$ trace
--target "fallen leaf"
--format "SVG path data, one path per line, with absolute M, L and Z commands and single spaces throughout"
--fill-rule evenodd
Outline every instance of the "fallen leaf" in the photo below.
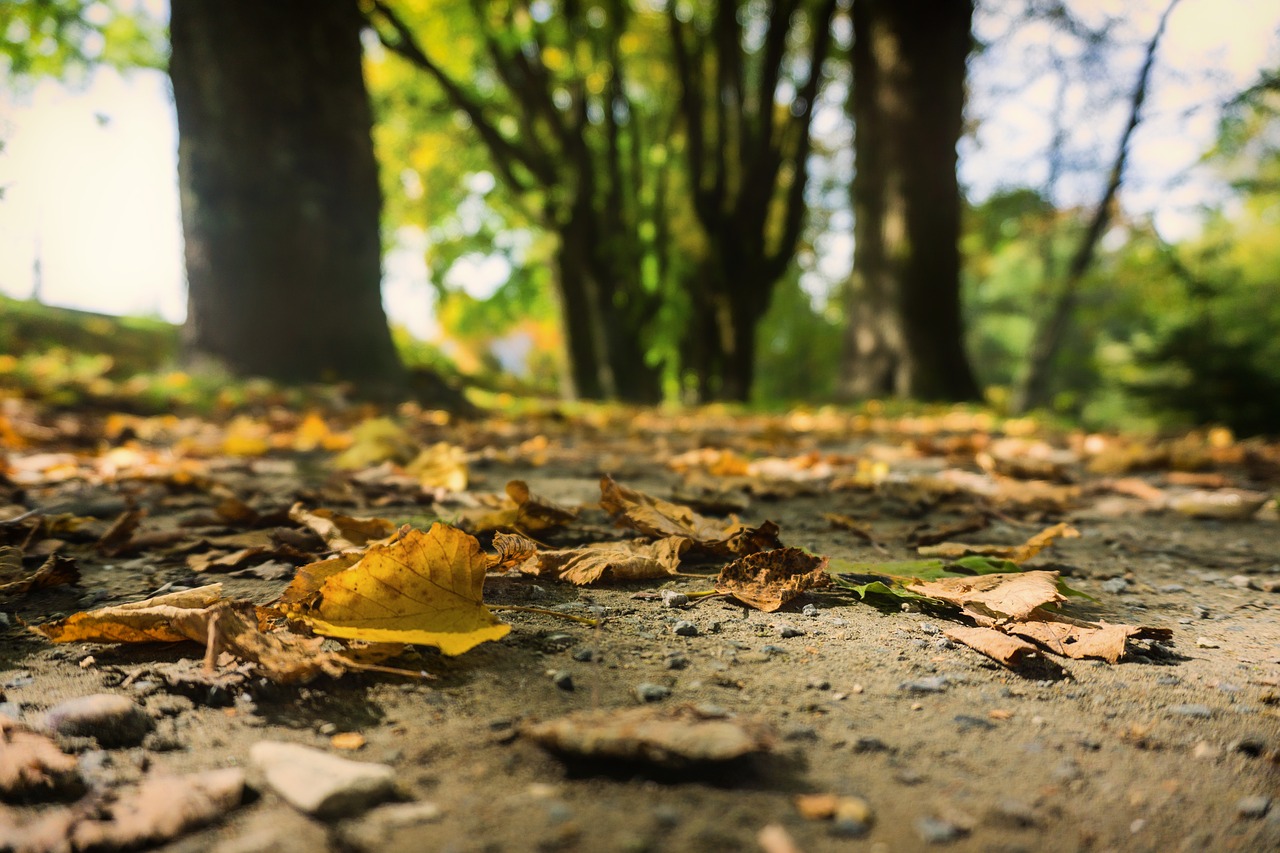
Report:
M 453 492 L 461 492 L 466 490 L 468 482 L 468 471 L 465 452 L 462 448 L 447 442 L 439 442 L 421 450 L 418 454 L 405 468 L 405 472 L 416 479 L 424 489 L 443 489 Z
M 751 528 L 734 519 L 726 523 L 703 517 L 688 507 L 668 502 L 618 484 L 606 475 L 601 480 L 601 507 L 616 518 L 618 525 L 629 527 L 653 538 L 682 537 L 688 539 L 694 549 L 707 553 L 724 556 L 741 555 L 783 547 L 777 537 L 778 527 L 769 521 L 756 528 Z
M 917 546 L 926 546 L 938 544 L 956 536 L 985 529 L 989 524 L 989 518 L 984 515 L 973 515 L 948 524 L 940 525 L 922 524 L 911 531 L 908 536 L 908 543 Z
M 630 761 L 666 767 L 681 767 L 693 764 L 728 761 L 772 749 L 775 737 L 765 724 L 750 721 L 706 716 L 690 705 L 673 708 L 644 707 L 614 710 L 576 712 L 553 720 L 523 726 L 520 733 L 551 751 L 581 759 L 605 761 Z
M 1167 505 L 1178 513 L 1195 518 L 1203 518 L 1223 520 L 1245 520 L 1255 515 L 1271 496 L 1266 493 L 1235 489 L 1211 491 L 1194 491 L 1173 495 L 1168 498 Z
M 22 563 L 22 552 L 16 548 L 6 546 L 0 549 L 0 598 L 24 594 L 34 590 L 76 583 L 81 579 L 75 560 L 56 554 L 50 555 L 39 568 L 29 573 L 25 572 Z
M 1104 621 L 1096 624 L 1065 620 L 1059 617 L 1038 619 L 1005 626 L 1006 631 L 1035 642 L 1050 652 L 1074 659 L 1096 658 L 1115 664 L 1125 655 L 1128 639 L 1141 639 L 1169 641 L 1173 633 L 1168 629 L 1109 624 Z
M 323 509 L 308 511 L 299 502 L 289 509 L 289 519 L 310 529 L 322 538 L 332 550 L 338 552 L 363 549 L 372 542 L 390 537 L 397 529 L 392 522 L 379 518 L 358 518 Z
M 129 509 L 116 518 L 102 535 L 95 546 L 99 552 L 109 556 L 117 555 L 127 549 L 134 533 L 147 513 L 145 509 Z
M 785 548 L 749 554 L 723 567 L 718 575 L 715 586 L 717 592 L 730 595 L 746 604 L 765 612 L 775 611 L 810 588 L 826 586 L 830 581 L 826 571 L 828 558 L 815 556 L 797 548 Z
M 538 545 L 530 539 L 521 535 L 498 532 L 494 535 L 493 544 L 496 554 L 489 558 L 489 568 L 495 570 L 505 570 L 514 568 L 522 564 L 538 552 Z
M 587 585 L 605 578 L 616 581 L 641 580 L 670 576 L 677 572 L 681 553 L 689 547 L 689 540 L 681 537 L 670 537 L 651 543 L 637 540 L 591 544 L 572 549 L 536 552 L 519 568 L 522 572 L 539 576 L 550 576 L 579 585 Z
M 418 443 L 396 422 L 387 418 L 377 418 L 364 421 L 352 430 L 351 445 L 334 460 L 335 467 L 344 470 L 357 470 L 389 461 L 404 465 L 414 459 L 419 449 Z
M 481 602 L 487 560 L 475 539 L 463 531 L 437 523 L 427 533 L 414 529 L 403 530 L 395 540 L 370 546 L 358 562 L 346 569 L 327 576 L 314 599 L 289 609 L 289 615 L 301 619 L 319 634 L 377 642 L 431 645 L 448 655 L 458 655 L 482 642 L 500 639 L 510 631 L 510 626 L 498 620 Z
M 193 572 L 231 572 L 248 566 L 261 564 L 270 560 L 281 560 L 295 563 L 308 561 L 309 557 L 296 549 L 286 546 L 257 546 L 229 553 L 214 551 L 187 556 L 187 565 Z
M 944 635 L 954 641 L 969 647 L 1004 665 L 1015 669 L 1024 665 L 1029 661 L 1039 657 L 1039 650 L 1036 646 L 994 629 L 982 627 L 955 626 L 944 630 Z
M 1060 523 L 1038 533 L 1022 544 L 1016 546 L 984 545 L 950 542 L 918 548 L 920 556 L 950 559 L 972 555 L 995 557 L 1006 559 L 1014 563 L 1022 563 L 1031 559 L 1059 538 L 1074 538 L 1080 535 L 1078 530 L 1065 523 Z
M 194 610 L 203 611 L 222 599 L 221 584 L 212 584 L 200 588 L 176 592 L 122 605 L 112 606 L 74 614 L 63 619 L 33 627 L 34 631 L 57 643 L 74 642 L 127 643 L 154 642 L 179 642 L 184 640 L 205 641 L 204 635 L 192 636 L 175 627 L 184 623 L 183 617 Z
M 27 728 L 9 717 L 0 715 L 0 799 L 6 802 L 47 799 L 79 794 L 83 789 L 76 758 L 62 752 L 52 740 Z
M 1058 573 L 1047 571 L 1026 571 L 1028 572 L 987 574 L 974 577 L 955 577 L 932 580 L 914 580 L 907 583 L 908 589 L 924 596 L 956 605 L 981 624 L 988 625 L 1006 621 L 1027 619 L 1038 607 L 1067 600 L 1057 589 Z
M 578 514 L 577 510 L 565 507 L 531 492 L 526 482 L 519 480 L 512 480 L 506 484 L 506 493 L 515 503 L 518 509 L 516 527 L 528 532 L 535 532 L 562 527 L 576 520 Z

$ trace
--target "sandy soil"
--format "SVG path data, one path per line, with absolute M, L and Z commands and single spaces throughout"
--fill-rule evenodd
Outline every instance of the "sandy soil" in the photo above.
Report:
M 240 698 L 170 694 L 149 674 L 156 666 L 202 654 L 197 646 L 54 646 L 10 626 L 0 644 L 0 699 L 30 718 L 64 699 L 102 691 L 131 695 L 159 716 L 158 733 L 142 747 L 95 755 L 96 780 L 115 785 L 154 772 L 246 765 L 250 745 L 266 738 L 327 749 L 335 732 L 360 732 L 367 744 L 347 757 L 393 765 L 403 799 L 437 803 L 437 820 L 399 828 L 365 818 L 322 823 L 301 815 L 268 790 L 212 826 L 166 845 L 171 851 L 732 851 L 755 850 L 763 827 L 780 824 L 799 850 L 1150 851 L 1268 851 L 1280 849 L 1280 593 L 1253 588 L 1280 577 L 1280 525 L 1271 516 L 1244 521 L 1196 520 L 1111 492 L 1093 492 L 1058 508 L 999 507 L 993 525 L 963 539 L 1015 543 L 1054 520 L 1072 520 L 1082 537 L 1060 542 L 1031 563 L 1061 571 L 1072 586 L 1097 598 L 1081 612 L 1094 619 L 1173 629 L 1171 645 L 1137 649 L 1123 662 L 1065 661 L 1060 679 L 1013 672 L 970 649 L 939 641 L 948 616 L 875 607 L 826 593 L 807 594 L 778 613 L 761 613 L 720 597 L 672 609 L 652 592 L 708 590 L 712 576 L 586 589 L 530 578 L 490 577 L 485 600 L 605 617 L 598 628 L 533 613 L 507 612 L 511 635 L 452 659 L 427 649 L 400 662 L 432 674 L 427 682 L 364 673 L 293 689 L 260 684 Z M 663 463 L 677 452 L 706 445 L 789 455 L 813 449 L 857 456 L 888 447 L 900 479 L 953 465 L 976 472 L 972 460 L 903 452 L 904 435 L 787 432 L 775 424 L 718 432 L 689 421 L 611 431 L 546 422 L 454 434 L 472 449 L 511 448 L 537 433 L 552 439 L 535 453 L 505 452 L 473 464 L 473 491 L 499 491 L 508 479 L 521 478 L 550 499 L 578 505 L 597 501 L 599 473 L 665 497 L 681 478 Z M 518 735 L 521 725 L 579 709 L 633 707 L 641 683 L 670 687 L 668 704 L 693 703 L 766 721 L 779 735 L 773 752 L 720 767 L 677 770 L 570 763 Z M 905 533 L 918 523 L 951 521 L 974 508 L 963 501 L 923 504 L 888 487 L 830 492 L 823 482 L 790 496 L 752 499 L 743 519 L 779 523 L 784 541 L 840 560 L 910 559 Z M 82 554 L 78 588 L 42 591 L 3 605 L 14 624 L 140 598 L 167 581 L 194 582 L 180 559 L 94 557 Z M 304 459 L 300 469 L 229 464 L 225 475 L 237 493 L 282 504 L 308 491 L 296 477 L 325 477 L 323 464 Z M 804 792 L 861 796 L 874 812 L 869 830 L 854 838 L 849 826 L 802 817 L 793 799 Z M 228 578 L 228 593 L 268 602 L 287 582 Z M 879 547 L 823 520 L 829 511 L 869 521 Z M 118 484 L 75 493 L 99 499 L 130 491 L 144 505 L 157 491 Z M 1233 484 L 1275 489 L 1235 466 L 1212 467 Z M 391 518 L 432 515 L 436 508 L 389 505 L 367 511 Z M 73 493 L 73 484 L 29 489 L 41 501 Z M 947 676 L 939 692 L 915 692 L 910 685 L 938 676 Z M 676 636 L 671 626 L 679 619 L 695 623 L 697 636 Z M 1271 798 L 1266 813 L 1243 814 L 1258 797 Z M 1141 474 L 1146 483 L 1168 488 L 1162 471 Z M 784 625 L 804 633 L 783 638 Z

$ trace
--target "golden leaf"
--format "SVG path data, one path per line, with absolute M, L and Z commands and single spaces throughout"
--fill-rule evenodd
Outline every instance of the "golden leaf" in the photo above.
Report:
M 461 492 L 466 490 L 468 482 L 468 471 L 465 451 L 460 447 L 444 442 L 439 442 L 420 451 L 416 457 L 406 467 L 405 472 L 416 479 L 423 488 L 432 489 L 438 488 L 454 492 Z
M 413 529 L 405 530 L 394 542 L 373 544 L 356 564 L 325 579 L 313 604 L 293 608 L 289 614 L 301 619 L 320 635 L 380 642 L 432 645 L 448 655 L 459 655 L 480 643 L 505 637 L 511 626 L 499 621 L 481 602 L 487 559 L 475 539 L 461 530 L 436 523 L 428 533 Z

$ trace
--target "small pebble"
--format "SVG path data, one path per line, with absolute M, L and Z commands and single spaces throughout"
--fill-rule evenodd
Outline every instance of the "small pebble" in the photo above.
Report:
M 1266 750 L 1266 742 L 1262 737 L 1253 735 L 1247 735 L 1231 742 L 1228 747 L 1231 751 L 1240 753 L 1249 757 L 1260 757 Z
M 325 818 L 337 818 L 355 815 L 394 796 L 396 773 L 389 765 L 351 761 L 295 744 L 260 740 L 250 748 L 250 761 L 263 775 L 268 785 L 292 806 L 305 813 Z
M 583 647 L 574 650 L 572 654 L 572 659 L 578 662 L 591 662 L 596 659 L 597 653 L 595 649 L 588 647 Z
M 767 644 L 762 646 L 760 650 L 764 655 L 785 654 L 786 652 L 786 648 L 771 644 Z
M 1191 609 L 1194 616 L 1199 619 L 1206 619 L 1210 618 L 1211 614 L 1210 608 L 1202 604 L 1194 604 Z
M 790 625 L 778 625 L 774 628 L 782 638 L 791 638 L 800 637 L 805 635 L 805 631 Z
M 1228 578 L 1228 583 L 1240 589 L 1249 589 L 1252 585 L 1252 579 L 1249 575 L 1237 574 Z
M 1101 583 L 1102 591 L 1112 594 L 1121 594 L 1126 593 L 1129 589 L 1130 585 L 1129 581 L 1124 578 L 1113 578 Z
M 955 716 L 953 719 L 960 731 L 979 730 L 991 730 L 996 728 L 995 724 L 986 719 L 969 715 L 961 714 Z
M 667 589 L 661 591 L 661 597 L 665 606 L 674 608 L 686 605 L 690 602 L 687 594 L 673 590 Z
M 95 694 L 59 703 L 44 716 L 45 725 L 48 729 L 61 735 L 75 737 L 94 737 L 103 748 L 139 746 L 153 727 L 153 721 L 144 709 L 128 698 L 114 694 Z
M 817 617 L 820 611 L 817 605 L 812 603 L 804 605 L 801 611 L 802 615 L 809 617 Z
M 942 630 L 935 624 L 927 622 L 923 622 L 918 627 L 923 633 L 931 635 L 938 635 Z
M 950 650 L 956 648 L 956 644 L 948 638 L 944 637 L 939 637 L 933 641 L 932 646 L 934 649 L 939 651 Z
M 1206 719 L 1212 718 L 1214 714 L 1213 710 L 1209 706 L 1201 704 L 1180 704 L 1167 707 L 1168 713 L 1172 715 Z
M 675 622 L 672 628 L 673 632 L 678 636 L 693 637 L 699 635 L 699 629 L 693 622 L 686 620 L 680 620 Z
M 652 683 L 640 683 L 634 689 L 635 694 L 641 702 L 649 703 L 660 701 L 669 697 L 672 692 L 670 688 L 665 686 Z
M 899 689 L 912 693 L 940 693 L 946 690 L 949 680 L 946 676 L 933 676 L 925 678 L 903 682 L 899 684 Z
M 1196 644 L 1198 648 L 1207 649 L 1216 649 L 1220 648 L 1220 644 L 1206 637 L 1197 637 Z
M 1236 802 L 1236 812 L 1240 817 L 1255 819 L 1264 817 L 1271 808 L 1271 799 L 1264 795 L 1256 795 L 1242 798 Z
M 572 675 L 568 670 L 559 670 L 552 674 L 552 682 L 558 689 L 566 691 L 574 691 L 574 685 Z
M 916 820 L 914 826 L 917 833 L 924 842 L 931 844 L 941 844 L 953 842 L 967 834 L 964 828 L 950 821 L 931 817 L 924 817 Z
M 665 665 L 667 669 L 674 670 L 682 670 L 689 666 L 690 660 L 686 655 L 679 653 L 669 653 L 665 658 Z
M 1163 593 L 1176 593 L 1185 592 L 1186 588 L 1180 584 L 1172 583 L 1174 584 L 1167 584 L 1159 586 L 1158 590 Z

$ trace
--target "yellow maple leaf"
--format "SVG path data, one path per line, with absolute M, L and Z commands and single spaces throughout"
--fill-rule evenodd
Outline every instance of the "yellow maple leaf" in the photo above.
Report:
M 298 605 L 289 614 L 306 622 L 316 633 L 346 639 L 436 646 L 446 655 L 460 655 L 481 642 L 503 638 L 511 629 L 482 604 L 483 583 L 488 559 L 474 538 L 458 529 L 437 523 L 426 533 L 412 528 L 390 543 L 372 545 L 357 563 L 326 578 L 312 602 Z

